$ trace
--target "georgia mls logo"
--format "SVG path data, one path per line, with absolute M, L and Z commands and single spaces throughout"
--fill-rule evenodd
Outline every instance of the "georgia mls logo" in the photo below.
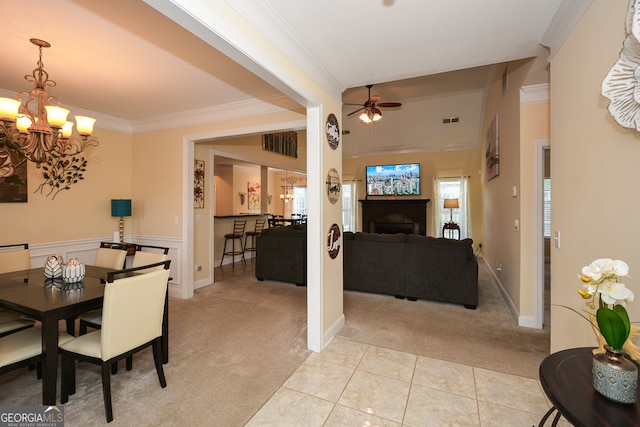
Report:
M 326 127 L 325 129 L 329 146 L 334 150 L 338 147 L 340 140 L 340 134 L 338 121 L 335 115 L 332 113 L 327 117 Z
M 64 416 L 63 409 L 56 406 L 50 406 L 46 407 L 40 406 L 0 406 L 0 427 L 18 426 L 41 427 L 60 427 L 64 426 Z

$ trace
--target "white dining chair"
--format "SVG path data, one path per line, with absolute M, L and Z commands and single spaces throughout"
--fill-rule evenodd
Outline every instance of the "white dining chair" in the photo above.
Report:
M 127 253 L 126 249 L 121 249 L 101 247 L 98 250 L 94 263 L 95 266 L 106 268 L 115 269 L 123 269 L 124 267 Z
M 31 268 L 30 251 L 27 243 L 20 244 L 0 245 L 0 274 L 17 271 L 28 270 Z M 34 326 L 35 321 L 2 309 L 0 309 L 0 337 L 2 337 Z
M 42 331 L 40 327 L 36 327 L 20 331 L 4 337 L 0 338 L 0 374 L 1 374 L 38 363 L 42 360 Z M 73 339 L 73 336 L 60 332 L 58 338 L 58 343 L 61 345 Z M 37 377 L 40 378 L 40 373 Z
M 143 245 L 137 245 L 137 249 L 134 255 L 131 265 L 132 268 L 144 266 L 168 260 L 169 258 L 167 254 L 169 249 L 164 247 Z M 79 316 L 79 334 L 81 335 L 86 334 L 89 328 L 99 329 L 102 322 L 102 309 L 89 311 Z M 163 269 L 163 266 L 157 266 L 150 269 L 140 271 L 147 272 L 153 269 Z M 143 249 L 154 248 L 150 250 L 157 250 L 160 252 L 144 251 Z
M 162 388 L 167 387 L 162 364 L 162 350 L 161 346 L 163 313 L 169 274 L 169 260 L 164 263 L 165 269 L 118 279 L 106 283 L 105 287 L 101 329 L 77 337 L 61 345 L 60 350 L 62 357 L 62 388 L 61 403 L 67 403 L 69 396 L 74 394 L 76 389 L 74 360 L 86 361 L 101 366 L 104 403 L 107 422 L 111 422 L 113 418 L 111 395 L 111 366 L 123 358 L 127 358 L 147 347 L 152 346 L 156 371 Z M 127 272 L 135 269 L 122 270 Z
M 30 251 L 27 243 L 21 244 L 0 245 L 0 274 L 4 273 L 24 270 L 28 270 L 31 268 L 30 255 Z

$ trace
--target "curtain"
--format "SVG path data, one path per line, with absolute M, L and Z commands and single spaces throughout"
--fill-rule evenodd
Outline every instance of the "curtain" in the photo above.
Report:
M 357 230 L 358 218 L 358 211 L 357 182 L 355 181 L 344 181 L 342 184 L 342 197 L 343 227 L 343 231 L 350 231 L 355 232 L 361 230 Z
M 437 237 L 442 237 L 442 226 L 451 219 L 460 226 L 460 238 L 463 239 L 472 236 L 471 229 L 471 217 L 468 186 L 468 181 L 469 177 L 465 176 L 459 177 L 434 177 L 434 225 L 435 229 L 433 235 Z M 444 199 L 458 198 L 459 208 L 451 210 L 444 208 Z

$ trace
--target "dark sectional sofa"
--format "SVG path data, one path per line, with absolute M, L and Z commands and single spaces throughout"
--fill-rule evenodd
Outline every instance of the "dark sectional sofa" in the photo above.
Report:
M 282 227 L 274 227 L 263 230 L 261 234 L 256 237 L 256 276 L 258 280 L 273 280 L 294 283 L 298 285 L 306 285 L 307 268 L 306 245 L 306 225 L 294 225 Z
M 478 301 L 478 264 L 473 252 L 471 239 L 456 240 L 428 237 L 411 234 L 386 234 L 345 232 L 342 237 L 343 264 L 343 289 L 384 294 L 411 299 L 424 299 L 464 305 L 468 308 L 476 308 Z M 306 285 L 306 226 L 291 226 L 265 230 L 257 239 L 257 250 L 256 277 L 260 280 L 275 280 L 295 283 L 299 285 Z

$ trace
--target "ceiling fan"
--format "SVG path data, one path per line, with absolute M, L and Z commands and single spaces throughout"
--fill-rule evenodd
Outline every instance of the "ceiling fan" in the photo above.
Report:
M 360 108 L 348 114 L 347 117 L 350 117 L 361 111 L 359 118 L 363 123 L 367 124 L 376 122 L 382 119 L 382 113 L 378 108 L 388 108 L 401 106 L 402 104 L 398 102 L 380 102 L 380 95 L 375 95 L 371 96 L 371 89 L 374 85 L 366 85 L 368 92 L 368 99 Z M 353 104 L 345 103 L 345 105 L 362 105 L 360 104 Z

